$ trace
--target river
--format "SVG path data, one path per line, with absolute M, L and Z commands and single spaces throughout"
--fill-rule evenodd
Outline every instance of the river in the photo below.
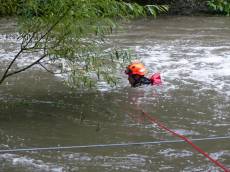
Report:
M 62 77 L 51 75 L 38 67 L 10 78 L 0 87 L 0 149 L 62 146 L 140 142 L 178 139 L 144 119 L 139 107 L 160 121 L 173 130 L 190 138 L 199 138 L 225 136 L 230 136 L 230 21 L 228 17 L 160 17 L 156 19 L 141 19 L 132 21 L 120 31 L 111 35 L 109 39 L 114 43 L 122 47 L 132 49 L 140 58 L 148 68 L 149 73 L 160 72 L 164 83 L 160 86 L 152 86 L 136 88 L 131 88 L 123 71 L 121 70 L 121 80 L 117 88 L 113 88 L 103 85 L 96 90 L 88 90 L 82 91 L 70 89 L 62 83 Z M 163 172 L 222 171 L 186 143 L 168 143 L 140 146 L 70 149 L 58 151 L 40 151 L 5 153 L 0 153 L 0 171 L 7 172 L 44 172 L 48 171 L 55 172 L 75 171 L 86 172 L 117 171 L 144 172 L 158 171 Z M 0 19 L 0 59 L 1 73 L 4 66 L 17 51 L 18 45 L 15 34 L 15 25 L 13 20 Z M 200 141 L 195 143 L 230 169 L 230 139 Z

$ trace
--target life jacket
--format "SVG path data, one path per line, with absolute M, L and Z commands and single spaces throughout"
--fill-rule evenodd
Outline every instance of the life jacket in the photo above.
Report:
M 162 84 L 162 82 L 161 78 L 160 73 L 156 73 L 152 75 L 150 79 L 152 85 L 157 85 Z

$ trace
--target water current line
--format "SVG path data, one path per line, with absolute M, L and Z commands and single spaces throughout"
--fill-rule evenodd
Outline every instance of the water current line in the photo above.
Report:
M 141 110 L 145 118 L 149 120 L 148 121 L 154 124 L 157 124 L 158 127 L 172 134 L 172 135 L 180 138 L 189 144 L 196 150 L 200 153 L 202 154 L 212 162 L 222 169 L 225 171 L 223 172 L 230 172 L 230 169 L 226 167 L 221 163 L 217 160 L 213 158 L 207 153 L 199 147 L 192 142 L 192 139 L 189 139 L 183 135 L 180 134 L 170 129 L 160 122 L 155 118 L 150 115 L 141 109 L 139 108 L 137 108 Z
M 186 142 L 183 140 L 164 140 L 166 141 L 161 141 L 143 142 L 138 142 L 124 143 L 106 144 L 102 144 L 86 145 L 68 146 L 49 147 L 37 148 L 22 148 L 14 149 L 0 150 L 0 153 L 14 153 L 18 152 L 37 151 L 57 151 L 71 149 L 91 148 L 98 148 L 115 147 L 119 147 L 136 146 L 147 145 L 162 144 L 179 143 Z M 191 139 L 189 140 L 196 141 L 215 141 L 219 140 L 230 139 L 230 136 L 224 136 L 220 137 L 213 137 L 201 138 Z

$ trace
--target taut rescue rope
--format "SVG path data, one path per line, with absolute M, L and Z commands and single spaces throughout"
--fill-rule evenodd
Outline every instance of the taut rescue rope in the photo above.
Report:
M 0 150 L 0 153 L 15 153 L 20 152 L 37 151 L 56 151 L 72 149 L 91 148 L 101 148 L 112 147 L 116 147 L 135 146 L 147 145 L 162 144 L 167 144 L 178 143 L 182 143 L 186 141 L 182 140 L 162 140 L 164 141 L 138 142 L 121 143 L 107 144 L 103 144 L 85 145 L 65 146 L 47 147 L 21 148 L 10 149 Z M 191 139 L 189 140 L 196 141 L 213 141 L 217 140 L 230 139 L 230 136 L 224 136 L 220 137 L 213 137 L 201 138 Z
M 203 150 L 192 142 L 193 141 L 189 139 L 183 135 L 180 134 L 170 129 L 160 122 L 155 118 L 151 116 L 147 113 L 141 109 L 139 108 L 142 112 L 145 118 L 149 120 L 148 121 L 154 124 L 157 124 L 157 126 L 166 131 L 172 134 L 172 135 L 180 138 L 189 144 L 196 150 L 200 153 L 202 154 L 212 162 L 214 163 L 222 169 L 225 171 L 223 172 L 230 172 L 230 169 L 226 167 L 221 163 L 217 160 L 213 159 L 210 155 Z

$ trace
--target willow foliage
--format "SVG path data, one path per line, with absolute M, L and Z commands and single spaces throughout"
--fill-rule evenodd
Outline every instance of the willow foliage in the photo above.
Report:
M 167 6 L 157 6 L 153 5 L 149 6 L 141 6 L 135 3 L 126 3 L 122 1 L 110 0 L 33 0 L 27 0 L 25 1 L 21 1 L 18 13 L 20 14 L 19 25 L 20 38 L 22 42 L 20 56 L 23 56 L 23 53 L 32 53 L 36 51 L 41 52 L 41 57 L 29 66 L 26 66 L 20 70 L 13 73 L 18 73 L 36 64 L 39 64 L 47 70 L 47 69 L 43 63 L 45 59 L 54 63 L 61 59 L 65 59 L 66 67 L 61 70 L 64 72 L 68 72 L 69 84 L 74 87 L 85 86 L 92 86 L 97 80 L 103 80 L 115 85 L 116 81 L 114 74 L 121 65 L 131 57 L 125 52 L 119 51 L 115 51 L 111 49 L 107 50 L 103 48 L 105 35 L 110 34 L 117 25 L 117 21 L 124 19 L 140 16 L 152 15 L 156 16 L 158 12 L 167 11 Z

